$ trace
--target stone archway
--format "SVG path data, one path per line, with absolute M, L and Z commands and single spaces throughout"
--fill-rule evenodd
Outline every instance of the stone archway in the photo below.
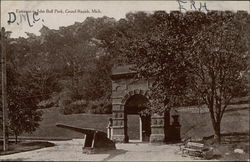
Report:
M 136 95 L 140 95 L 148 99 L 149 100 L 150 93 L 149 90 L 144 90 L 137 89 L 130 91 L 124 95 L 120 101 L 120 103 L 114 103 L 113 101 L 113 127 L 112 140 L 120 142 L 129 142 L 129 138 L 127 130 L 128 130 L 127 120 L 126 103 L 131 98 Z M 155 114 L 151 114 L 150 118 L 145 119 L 147 120 L 151 120 L 149 121 L 150 125 L 150 134 L 149 132 L 145 132 L 145 134 L 149 134 L 150 136 L 148 137 L 150 142 L 163 142 L 165 137 L 164 132 L 164 115 Z M 149 128 L 145 128 L 141 127 L 141 135 L 143 139 L 143 130 L 148 129 Z M 147 122 L 145 121 L 141 123 L 142 125 Z M 140 118 L 142 119 L 141 120 L 146 120 L 144 119 Z M 142 139 L 141 139 L 142 142 L 144 140 Z
M 149 90 L 135 89 L 136 90 L 132 90 L 127 93 L 123 98 L 121 103 L 124 104 L 125 104 L 126 101 L 130 98 L 135 95 L 141 95 L 145 97 L 149 100 L 150 98 L 149 99 L 150 93 L 150 91 Z
M 124 130 L 126 142 L 129 142 L 129 140 L 136 140 L 142 142 L 149 142 L 149 140 L 151 132 L 151 115 L 147 114 L 144 114 L 141 112 L 147 108 L 147 103 L 149 103 L 149 99 L 147 95 L 143 96 L 148 92 L 144 93 L 142 89 L 141 91 L 137 91 L 142 93 L 136 93 L 130 92 L 129 97 L 126 96 L 126 100 L 124 103 Z
M 115 141 L 122 142 L 128 142 L 128 136 L 126 131 L 127 123 L 126 117 L 125 110 L 126 101 L 130 98 L 135 95 L 139 95 L 143 96 L 149 100 L 150 96 L 150 88 L 152 85 L 152 80 L 141 79 L 137 79 L 134 77 L 136 73 L 130 69 L 130 66 L 119 66 L 121 67 L 116 67 L 112 69 L 112 73 L 111 77 L 112 81 L 112 116 L 113 122 L 111 139 Z M 150 138 L 150 142 L 163 142 L 165 137 L 164 132 L 164 115 L 151 114 L 150 124 L 151 130 Z
M 113 68 L 111 77 L 112 81 L 112 113 L 113 125 L 111 131 L 111 140 L 119 142 L 128 142 L 129 140 L 127 129 L 127 125 L 126 102 L 135 95 L 139 95 L 145 98 L 150 101 L 150 88 L 152 87 L 153 79 L 138 79 L 134 76 L 136 76 L 136 72 L 132 70 L 133 65 L 127 65 L 123 66 L 118 66 Z M 150 142 L 164 142 L 168 137 L 172 128 L 170 126 L 170 118 L 169 112 L 166 114 L 151 114 L 150 118 L 144 119 L 142 120 L 150 120 L 150 139 L 149 137 Z

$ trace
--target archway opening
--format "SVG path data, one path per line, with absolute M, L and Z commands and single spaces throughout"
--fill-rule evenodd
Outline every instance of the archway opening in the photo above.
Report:
M 125 136 L 127 136 L 127 142 L 132 141 L 145 142 L 149 142 L 149 140 L 151 132 L 151 115 L 149 115 L 142 112 L 147 108 L 147 106 L 149 101 L 148 100 L 145 96 L 138 94 L 136 94 L 132 96 L 125 102 L 124 116 L 125 118 L 125 124 L 124 122 L 125 128 Z

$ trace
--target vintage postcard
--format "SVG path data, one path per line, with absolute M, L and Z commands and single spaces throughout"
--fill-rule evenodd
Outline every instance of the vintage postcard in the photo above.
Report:
M 205 160 L 210 161 L 226 160 L 233 161 L 249 161 L 249 118 L 250 108 L 249 104 L 250 72 L 250 1 L 152 0 L 90 1 L 66 0 L 36 1 L 2 0 L 1 5 L 1 55 L 0 150 L 0 161 L 191 161 Z

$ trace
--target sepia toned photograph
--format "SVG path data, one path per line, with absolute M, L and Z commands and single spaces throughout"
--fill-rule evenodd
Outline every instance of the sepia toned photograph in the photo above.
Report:
M 202 161 L 249 161 L 250 83 L 250 1 L 173 0 L 93 1 L 65 0 L 35 1 L 1 0 L 1 19 L 0 49 L 1 53 L 0 112 L 0 161 Z

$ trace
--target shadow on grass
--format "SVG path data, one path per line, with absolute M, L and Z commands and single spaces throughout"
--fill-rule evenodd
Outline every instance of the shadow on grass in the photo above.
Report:
M 47 147 L 51 147 L 56 145 L 54 144 L 49 142 L 39 141 L 29 141 L 31 142 L 25 142 L 20 144 L 23 146 L 36 146 Z

